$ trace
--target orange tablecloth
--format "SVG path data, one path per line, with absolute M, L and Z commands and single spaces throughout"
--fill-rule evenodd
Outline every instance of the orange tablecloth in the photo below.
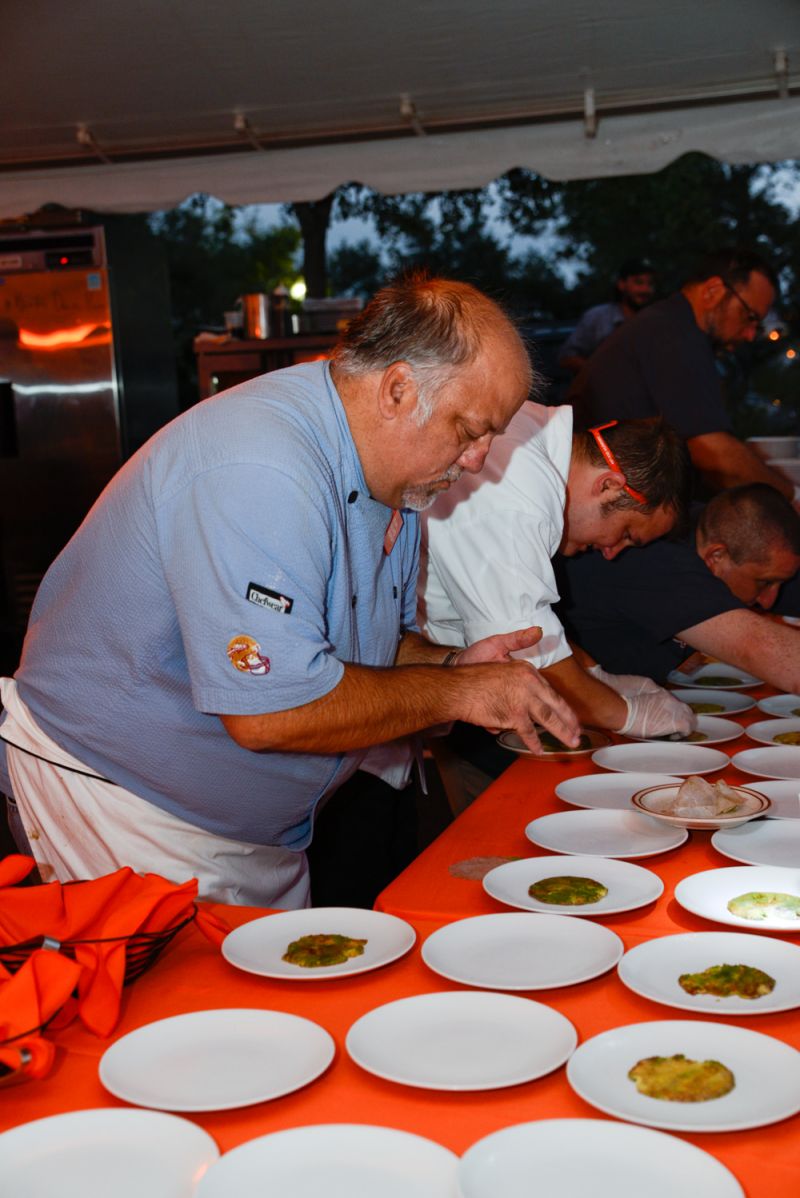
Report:
M 480 881 L 454 876 L 450 866 L 478 857 L 531 857 L 547 854 L 525 838 L 524 829 L 533 818 L 550 812 L 576 810 L 555 797 L 554 788 L 561 780 L 590 773 L 604 773 L 586 757 L 571 763 L 521 757 L 380 895 L 375 906 L 419 925 L 509 910 L 484 892 Z M 750 1198 L 771 1195 L 781 1198 L 800 1195 L 800 1115 L 767 1128 L 728 1134 L 682 1136 L 718 1157 L 735 1173 Z M 666 886 L 660 900 L 641 909 L 597 920 L 620 935 L 627 949 L 654 937 L 692 931 L 727 930 L 682 909 L 672 896 L 676 883 L 692 873 L 738 864 L 718 853 L 711 845 L 711 833 L 695 831 L 681 848 L 636 862 L 660 876 Z M 581 1041 L 611 1027 L 648 1020 L 692 1018 L 689 1014 L 634 996 L 618 979 L 615 971 L 599 979 L 573 987 L 530 994 L 562 1012 L 575 1024 Z M 597 1117 L 598 1112 L 572 1094 L 561 1069 L 548 1083 L 547 1106 L 532 1117 L 563 1116 Z M 800 1011 L 755 1018 L 724 1021 L 774 1036 L 800 1049 Z M 730 766 L 710 777 L 758 787 L 756 780 Z M 730 756 L 755 744 L 744 736 L 718 747 Z M 756 708 L 735 718 L 744 726 L 766 716 Z M 760 687 L 751 691 L 755 699 L 772 692 Z M 800 936 L 780 937 L 800 946 Z
M 473 855 L 533 855 L 536 851 L 521 831 L 536 813 L 562 807 L 552 796 L 554 781 L 587 768 L 520 761 L 464 814 L 381 896 L 383 909 L 414 912 L 410 919 L 420 935 L 416 947 L 403 959 L 374 972 L 339 981 L 280 982 L 256 977 L 232 968 L 193 926 L 181 932 L 149 972 L 124 991 L 121 1021 L 113 1039 L 150 1021 L 187 1011 L 220 1007 L 257 1007 L 291 1012 L 314 1020 L 330 1032 L 338 1045 L 335 1060 L 325 1075 L 295 1094 L 239 1110 L 189 1116 L 212 1135 L 223 1152 L 259 1135 L 284 1128 L 320 1122 L 356 1121 L 399 1128 L 429 1137 L 459 1153 L 486 1134 L 515 1123 L 544 1117 L 604 1117 L 572 1093 L 562 1068 L 535 1082 L 502 1090 L 471 1093 L 435 1092 L 395 1085 L 367 1074 L 350 1061 L 344 1049 L 345 1032 L 360 1015 L 384 1002 L 419 993 L 461 988 L 432 974 L 420 960 L 419 943 L 448 918 L 503 909 L 484 897 L 479 883 L 449 877 L 449 862 Z M 87 1108 L 125 1106 L 102 1089 L 96 1069 L 107 1044 L 75 1023 L 53 1035 L 59 1052 L 50 1076 L 0 1091 L 0 1130 L 54 1113 Z M 761 1130 L 683 1137 L 715 1155 L 736 1174 L 750 1198 L 792 1198 L 800 1192 L 800 1117 Z M 561 1011 L 575 1025 L 581 1041 L 611 1026 L 652 1019 L 681 1019 L 684 1013 L 660 1007 L 629 992 L 612 973 L 576 986 L 527 994 Z M 672 884 L 684 874 L 726 863 L 709 847 L 707 834 L 695 834 L 683 849 L 644 862 L 665 878 L 668 892 L 650 908 L 602 921 L 617 932 L 628 947 L 651 935 L 710 926 L 682 912 L 671 898 Z M 737 1022 L 800 1046 L 800 1018 L 793 1012 Z M 263 914 L 255 909 L 215 907 L 232 926 Z

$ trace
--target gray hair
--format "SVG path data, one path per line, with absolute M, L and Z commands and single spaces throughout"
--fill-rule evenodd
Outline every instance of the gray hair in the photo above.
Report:
M 395 362 L 405 361 L 413 371 L 419 394 L 417 417 L 420 426 L 425 424 L 434 410 L 438 394 L 460 371 L 479 356 L 484 336 L 504 327 L 515 333 L 513 324 L 499 306 L 471 285 L 451 280 L 436 278 L 418 272 L 406 275 L 381 289 L 358 316 L 348 324 L 333 353 L 334 364 L 343 375 L 355 376 L 386 369 Z M 532 369 L 529 382 L 534 382 Z

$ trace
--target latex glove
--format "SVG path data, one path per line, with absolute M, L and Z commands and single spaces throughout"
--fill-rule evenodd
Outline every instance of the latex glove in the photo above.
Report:
M 664 690 L 649 677 L 629 674 L 614 674 L 606 672 L 601 666 L 596 664 L 588 669 L 589 673 L 617 693 L 625 697 Z
M 690 707 L 677 699 L 670 693 L 662 688 L 658 687 L 651 691 L 644 691 L 637 695 L 623 696 L 628 706 L 628 718 L 625 724 L 619 731 L 623 734 L 645 739 L 677 733 L 684 737 L 696 728 L 697 717 Z

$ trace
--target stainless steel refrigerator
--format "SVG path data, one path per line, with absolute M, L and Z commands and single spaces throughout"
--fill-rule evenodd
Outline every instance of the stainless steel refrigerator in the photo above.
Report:
M 0 227 L 0 591 L 0 668 L 10 668 L 25 626 L 35 591 L 47 566 L 79 524 L 91 504 L 127 456 L 178 411 L 166 276 L 143 223 L 119 218 L 105 225 L 77 223 L 70 227 Z

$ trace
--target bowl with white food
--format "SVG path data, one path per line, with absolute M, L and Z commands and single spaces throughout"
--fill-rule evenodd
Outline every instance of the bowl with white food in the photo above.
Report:
M 771 804 L 769 797 L 749 787 L 733 786 L 722 781 L 711 784 L 704 778 L 693 776 L 680 783 L 654 785 L 636 792 L 631 799 L 632 806 L 654 819 L 691 830 L 730 828 L 767 814 Z

